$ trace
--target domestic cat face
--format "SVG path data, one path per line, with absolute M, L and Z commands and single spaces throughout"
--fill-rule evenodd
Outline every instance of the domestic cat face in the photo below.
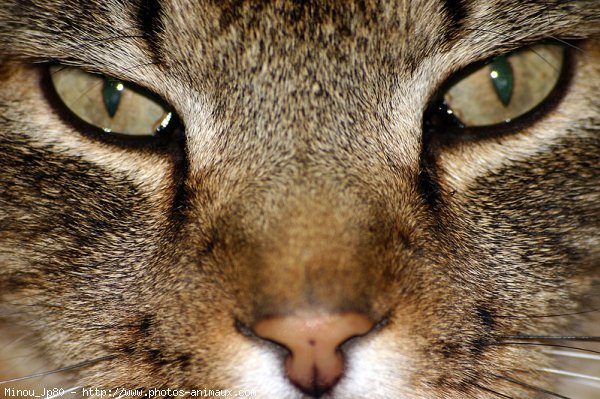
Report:
M 41 1 L 1 0 L 0 19 L 0 319 L 3 336 L 34 348 L 36 359 L 0 355 L 8 370 L 0 381 L 51 369 L 77 387 L 141 389 L 139 396 L 178 396 L 151 389 L 254 390 L 260 398 L 544 398 L 545 391 L 580 399 L 598 397 L 597 375 L 565 385 L 564 373 L 598 369 L 597 353 L 565 348 L 585 346 L 598 331 L 599 255 L 600 5 L 595 1 L 271 1 Z M 149 134 L 132 137 L 132 118 L 116 124 L 117 115 L 144 116 L 149 102 L 161 118 L 151 120 Z M 589 356 L 569 369 L 568 358 Z M 87 90 L 77 85 L 96 79 Z

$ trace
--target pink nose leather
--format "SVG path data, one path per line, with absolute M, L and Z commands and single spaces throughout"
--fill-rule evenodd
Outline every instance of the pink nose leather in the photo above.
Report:
M 371 320 L 362 314 L 350 312 L 339 314 L 303 313 L 287 316 L 268 318 L 259 321 L 254 327 L 254 331 L 258 337 L 273 341 L 287 348 L 290 352 L 285 364 L 287 375 L 292 382 L 306 393 L 312 394 L 325 392 L 335 385 L 344 371 L 344 360 L 339 346 L 352 337 L 363 335 L 370 331 L 374 324 Z

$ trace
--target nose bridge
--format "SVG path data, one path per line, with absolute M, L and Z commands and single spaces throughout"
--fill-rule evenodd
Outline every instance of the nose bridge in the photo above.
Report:
M 294 262 L 308 263 L 313 262 L 328 262 L 345 263 L 352 257 L 352 251 L 344 251 L 345 256 L 341 253 L 342 249 L 354 247 L 358 238 L 362 213 L 366 213 L 366 206 L 352 193 L 348 190 L 342 190 L 329 180 L 308 177 L 296 182 L 295 186 L 284 199 L 286 205 L 280 209 L 280 214 L 275 217 L 271 229 L 268 234 L 276 248 L 293 255 Z
M 364 303 L 369 285 L 364 282 L 372 279 L 370 271 L 376 269 L 368 266 L 377 261 L 371 256 L 371 250 L 365 247 L 362 236 L 368 234 L 363 228 L 361 219 L 368 219 L 367 207 L 351 195 L 322 189 L 317 191 L 299 187 L 300 194 L 293 191 L 282 201 L 286 204 L 277 210 L 268 209 L 266 217 L 270 219 L 258 235 L 254 230 L 255 243 L 252 247 L 253 254 L 251 264 L 245 264 L 243 268 L 250 273 L 255 286 L 261 288 L 255 292 L 256 316 L 290 313 L 295 309 L 316 307 L 333 312 L 348 310 L 366 312 Z
M 191 148 L 190 153 L 214 154 L 195 170 L 207 165 L 215 177 L 207 201 L 218 202 L 221 208 L 227 210 L 227 229 L 221 235 L 237 237 L 244 249 L 232 248 L 237 273 L 247 285 L 258 315 L 286 313 L 296 308 L 321 306 L 332 312 L 349 311 L 370 312 L 366 308 L 371 291 L 384 268 L 380 264 L 374 244 L 372 227 L 386 214 L 383 198 L 392 185 L 398 185 L 404 168 L 414 162 L 403 154 L 414 143 L 396 139 L 389 146 L 384 143 L 388 121 L 377 117 L 377 102 L 368 96 L 369 88 L 366 81 L 362 91 L 353 86 L 349 91 L 324 83 L 311 86 L 296 79 L 298 91 L 291 95 L 279 80 L 269 84 L 257 78 L 243 105 L 225 101 L 223 114 L 216 114 L 223 122 L 222 127 L 207 148 Z
M 276 103 L 249 98 L 249 108 L 239 107 L 244 112 L 251 110 L 251 114 L 238 115 L 239 124 L 226 123 L 211 145 L 220 150 L 203 149 L 203 153 L 218 154 L 219 159 L 208 159 L 209 179 L 198 173 L 198 185 L 208 186 L 205 203 L 217 203 L 225 221 L 215 227 L 224 238 L 234 237 L 235 243 L 229 246 L 235 265 L 235 272 L 247 287 L 257 316 L 286 313 L 296 308 L 321 306 L 332 312 L 353 311 L 368 313 L 367 305 L 374 286 L 389 267 L 382 264 L 377 249 L 384 244 L 379 238 L 395 225 L 397 201 L 409 185 L 404 183 L 415 175 L 416 163 L 392 145 L 384 145 L 385 121 L 375 118 L 373 109 L 361 111 L 356 101 L 345 99 L 350 106 L 345 110 L 337 109 L 334 99 L 305 93 L 300 103 L 285 95 Z M 402 142 L 400 134 L 395 142 L 407 152 L 413 141 Z M 225 114 L 222 119 L 226 121 L 233 116 Z

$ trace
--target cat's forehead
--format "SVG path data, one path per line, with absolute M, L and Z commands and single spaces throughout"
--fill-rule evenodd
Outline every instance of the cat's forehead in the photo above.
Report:
M 391 77 L 414 73 L 423 60 L 443 46 L 446 34 L 452 36 L 450 27 L 446 33 L 438 34 L 447 24 L 443 16 L 423 25 L 423 13 L 434 14 L 435 2 L 424 2 L 422 7 L 414 10 L 412 22 L 404 13 L 408 12 L 391 3 L 366 4 L 362 2 L 308 2 L 292 1 L 262 2 L 207 2 L 200 4 L 172 0 L 151 8 L 145 8 L 143 17 L 147 55 L 166 74 L 176 78 L 183 77 L 197 91 L 220 92 L 232 89 L 249 94 L 254 89 L 262 91 L 296 95 L 304 91 L 319 91 L 318 85 L 331 87 L 337 84 L 346 85 L 342 90 L 351 91 L 353 83 L 366 94 L 368 87 L 377 87 L 378 94 L 385 92 L 385 87 L 377 83 L 381 76 Z
M 153 7 L 142 8 L 145 33 L 156 58 L 160 60 L 163 54 L 174 56 L 191 68 L 199 64 L 209 63 L 208 68 L 216 71 L 228 66 L 240 73 L 245 67 L 256 68 L 259 60 L 261 64 L 277 59 L 286 60 L 287 65 L 316 63 L 313 68 L 322 68 L 331 65 L 341 66 L 355 62 L 375 64 L 380 68 L 386 64 L 413 70 L 420 61 L 459 37 L 459 26 L 464 15 L 464 9 L 442 12 L 447 3 L 435 1 L 424 1 L 417 7 L 407 2 L 376 2 L 354 1 L 342 2 L 280 1 L 244 2 L 234 1 L 194 3 L 171 0 L 163 3 L 156 1 Z M 258 60 L 263 54 L 267 59 Z

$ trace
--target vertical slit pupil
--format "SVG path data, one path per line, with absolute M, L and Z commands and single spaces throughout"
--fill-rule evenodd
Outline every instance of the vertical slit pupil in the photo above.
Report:
M 120 81 L 114 78 L 105 76 L 104 78 L 103 91 L 103 101 L 106 109 L 110 117 L 113 118 L 117 112 L 121 99 L 122 93 L 124 89 L 124 84 Z
M 494 58 L 491 64 L 490 78 L 491 78 L 493 86 L 498 97 L 505 107 L 509 105 L 513 90 L 514 77 L 512 68 L 506 56 L 502 55 Z

